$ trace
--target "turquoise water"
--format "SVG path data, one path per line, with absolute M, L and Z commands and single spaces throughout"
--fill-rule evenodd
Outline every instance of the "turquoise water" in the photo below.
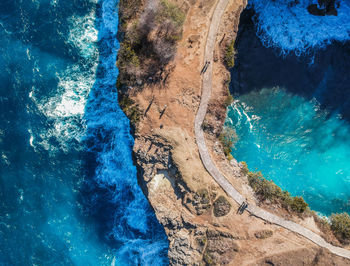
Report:
M 235 129 L 239 138 L 231 154 L 239 161 L 246 161 L 250 170 L 260 170 L 265 177 L 273 180 L 276 184 L 289 191 L 294 195 L 303 196 L 312 209 L 326 215 L 336 212 L 346 211 L 350 213 L 350 124 L 345 120 L 340 119 L 339 115 L 329 113 L 324 109 L 320 109 L 316 100 L 307 100 L 300 96 L 292 94 L 279 87 L 259 89 L 241 94 L 228 109 L 225 125 Z
M 128 120 L 119 107 L 115 85 L 118 73 L 115 63 L 119 44 L 116 38 L 118 26 L 118 1 L 114 0 L 32 0 L 1 0 L 0 5 L 0 120 L 0 265 L 166 265 L 168 242 L 165 234 L 137 183 L 136 170 L 132 160 L 131 152 L 133 143 Z

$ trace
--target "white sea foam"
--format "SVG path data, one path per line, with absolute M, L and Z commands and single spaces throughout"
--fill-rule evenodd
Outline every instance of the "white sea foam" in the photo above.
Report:
M 251 119 L 250 117 L 245 110 L 246 107 L 247 109 L 247 105 L 244 103 L 242 103 L 242 107 L 241 110 L 246 119 L 246 120 L 249 125 L 250 131 L 252 131 L 253 127 L 252 122 L 251 124 Z
M 34 86 L 28 94 L 41 113 L 45 115 L 53 124 L 50 128 L 35 136 L 30 137 L 31 146 L 37 145 L 51 152 L 58 150 L 69 151 L 73 142 L 80 144 L 87 140 L 93 145 L 89 148 L 96 153 L 97 165 L 94 178 L 101 187 L 115 187 L 113 201 L 116 207 L 114 226 L 111 235 L 123 243 L 122 247 L 117 251 L 116 264 L 122 264 L 163 265 L 165 257 L 160 252 L 166 250 L 168 244 L 164 233 L 157 232 L 153 227 L 149 228 L 149 224 L 156 222 L 154 215 L 146 199 L 137 183 L 136 170 L 131 157 L 131 149 L 133 141 L 130 135 L 129 122 L 119 107 L 115 87 L 118 71 L 115 64 L 118 46 L 116 35 L 118 27 L 117 0 L 103 0 L 102 5 L 102 17 L 96 20 L 94 11 L 85 17 L 78 17 L 74 16 L 69 19 L 71 26 L 68 43 L 78 49 L 78 53 L 85 65 L 75 64 L 68 66 L 66 70 L 57 74 L 58 79 L 57 92 L 54 96 L 48 99 L 39 99 L 39 93 Z M 97 66 L 99 70 L 98 78 L 96 78 Z M 59 147 L 51 139 L 58 141 Z M 98 46 L 102 47 L 99 51 Z
M 95 11 L 93 11 L 85 17 L 79 17 L 73 16 L 68 20 L 71 24 L 71 28 L 68 40 L 69 43 L 78 50 L 80 55 L 89 59 L 86 63 L 86 66 L 76 64 L 68 66 L 66 70 L 60 73 L 56 73 L 59 81 L 57 87 L 57 94 L 49 99 L 36 99 L 35 94 L 36 89 L 34 86 L 28 95 L 36 104 L 38 108 L 45 116 L 54 121 L 54 126 L 42 135 L 42 140 L 36 142 L 47 150 L 57 150 L 57 147 L 49 144 L 49 139 L 53 137 L 60 143 L 60 148 L 67 152 L 73 140 L 79 142 L 85 130 L 83 118 L 87 99 L 90 91 L 95 81 L 95 75 L 98 62 L 97 37 L 99 35 L 94 27 L 95 23 Z M 36 66 L 33 71 L 39 72 L 40 71 Z
M 82 17 L 77 16 L 73 16 L 68 20 L 71 25 L 73 25 L 70 31 L 68 41 L 71 44 L 76 48 L 79 48 L 80 55 L 86 58 L 90 58 L 94 59 L 98 53 L 96 43 L 98 40 L 98 32 L 95 26 L 96 20 L 95 14 L 95 10 L 92 10 L 90 14 L 86 16 Z
M 282 53 L 286 53 L 293 52 L 299 55 L 316 48 L 324 47 L 334 41 L 346 41 L 350 39 L 350 5 L 348 0 L 340 1 L 340 6 L 338 9 L 338 16 L 315 16 L 308 13 L 307 6 L 312 3 L 317 3 L 317 1 L 301 0 L 295 6 L 291 7 L 289 1 L 281 0 L 269 1 L 271 0 L 253 0 L 249 2 L 254 8 L 256 12 L 256 22 L 258 29 L 258 35 L 266 46 L 272 46 L 281 48 Z
M 58 5 L 58 1 L 60 0 L 51 0 L 50 3 L 50 5 L 55 7 L 56 6 Z

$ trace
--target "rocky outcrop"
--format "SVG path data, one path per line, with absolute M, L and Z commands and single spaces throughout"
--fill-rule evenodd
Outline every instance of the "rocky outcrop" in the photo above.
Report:
M 164 137 L 157 134 L 146 136 L 137 136 L 134 147 L 134 157 L 138 170 L 138 176 L 140 185 L 155 211 L 157 218 L 164 227 L 169 239 L 169 251 L 168 256 L 172 265 L 200 265 L 203 261 L 209 265 L 220 262 L 226 264 L 232 261 L 239 249 L 237 242 L 238 237 L 235 237 L 223 228 L 207 223 L 203 223 L 201 216 L 211 216 L 218 212 L 219 216 L 226 216 L 230 211 L 231 205 L 226 197 L 222 195 L 218 196 L 217 188 L 208 188 L 204 182 L 202 189 L 193 190 L 186 173 L 182 173 L 176 159 L 176 148 L 179 144 L 173 143 Z
M 291 252 L 287 252 L 280 254 L 266 257 L 255 263 L 249 265 L 254 266 L 272 266 L 295 265 L 303 265 L 322 266 L 326 265 L 341 266 L 349 265 L 347 260 L 343 258 L 336 256 L 332 255 L 325 249 L 319 248 L 307 249 L 303 248 L 296 251 Z
M 221 196 L 216 200 L 215 199 L 214 205 L 213 212 L 215 216 L 216 217 L 220 217 L 226 215 L 230 212 L 231 206 L 231 205 L 225 197 Z
M 236 238 L 230 234 L 224 233 L 217 231 L 208 230 L 206 236 L 207 244 L 204 253 L 203 260 L 206 264 L 213 265 L 211 264 L 220 265 L 229 264 L 234 258 L 237 252 L 239 252 L 240 247 L 237 243 Z

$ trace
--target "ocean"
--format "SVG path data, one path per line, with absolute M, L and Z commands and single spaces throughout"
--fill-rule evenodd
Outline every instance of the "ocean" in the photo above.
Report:
M 165 232 L 156 219 L 152 209 L 137 183 L 136 171 L 131 155 L 133 143 L 128 120 L 118 106 L 117 93 L 115 85 L 118 71 L 115 65 L 119 44 L 116 38 L 118 27 L 118 2 L 114 0 L 75 0 L 69 1 L 51 0 L 3 0 L 0 4 L 0 65 L 2 70 L 0 74 L 0 236 L 0 265 L 166 265 L 168 244 Z

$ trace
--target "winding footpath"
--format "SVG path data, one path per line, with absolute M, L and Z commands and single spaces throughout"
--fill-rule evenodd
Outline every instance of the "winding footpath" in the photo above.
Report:
M 207 110 L 209 99 L 210 101 L 212 86 L 212 70 L 213 64 L 211 63 L 203 76 L 202 93 L 200 105 L 195 118 L 195 132 L 196 140 L 202 162 L 204 166 L 209 173 L 230 197 L 236 201 L 240 205 L 245 199 L 231 184 L 219 170 L 215 165 L 208 151 L 203 133 L 202 126 Z M 330 244 L 317 234 L 306 228 L 296 223 L 284 219 L 260 208 L 250 204 L 247 209 L 251 214 L 268 222 L 278 225 L 298 234 L 310 240 L 321 247 L 325 248 L 336 255 L 350 259 L 350 251 Z M 213 63 L 213 55 L 216 38 L 216 33 L 225 10 L 230 0 L 218 0 L 210 25 L 205 49 L 204 62 L 208 61 Z

